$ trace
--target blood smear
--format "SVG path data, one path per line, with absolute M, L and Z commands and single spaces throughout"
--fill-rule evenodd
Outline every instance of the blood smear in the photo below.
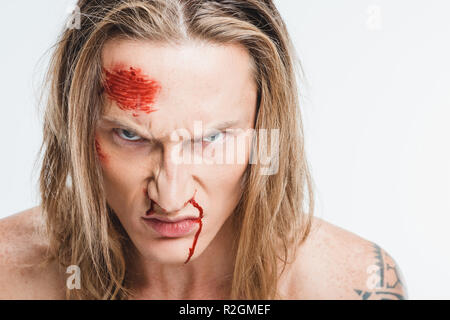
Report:
M 158 82 L 150 79 L 137 68 L 130 67 L 129 70 L 123 69 L 116 69 L 112 71 L 104 70 L 106 77 L 104 85 L 105 90 L 110 99 L 114 100 L 122 110 L 133 111 L 133 116 L 139 116 L 135 111 L 141 111 L 148 114 L 157 110 L 150 107 L 154 104 L 157 93 L 158 93 L 161 88 Z

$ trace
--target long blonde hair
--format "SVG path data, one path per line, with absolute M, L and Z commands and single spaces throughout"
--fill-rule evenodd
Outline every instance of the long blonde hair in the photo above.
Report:
M 312 185 L 304 150 L 303 131 L 297 91 L 296 74 L 301 68 L 282 18 L 271 0 L 119 0 L 101 1 L 81 0 L 77 3 L 81 13 L 81 28 L 65 29 L 61 34 L 52 57 L 48 75 L 49 94 L 44 116 L 43 142 L 41 147 L 42 165 L 39 179 L 43 212 L 51 251 L 49 259 L 55 259 L 61 266 L 78 265 L 82 272 L 81 289 L 66 290 L 67 299 L 129 299 L 131 285 L 128 280 L 126 250 L 131 241 L 105 199 L 101 168 L 95 153 L 94 131 L 104 104 L 101 80 L 102 73 L 101 50 L 106 41 L 117 37 L 175 43 L 192 40 L 199 40 L 223 44 L 231 43 L 243 45 L 248 51 L 254 64 L 254 74 L 258 89 L 258 101 L 255 128 L 279 129 L 279 171 L 272 175 L 260 175 L 260 164 L 249 165 L 244 178 L 245 190 L 234 212 L 234 222 L 236 227 L 235 262 L 230 299 L 267 299 L 280 298 L 277 289 L 278 279 L 296 248 L 309 235 L 313 211 Z

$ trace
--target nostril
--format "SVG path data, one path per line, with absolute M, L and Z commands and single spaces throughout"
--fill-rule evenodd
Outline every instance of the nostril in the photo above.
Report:
M 147 216 L 152 215 L 154 213 L 154 209 L 153 202 L 154 201 L 150 200 L 150 209 L 147 210 L 146 215 Z
M 157 205 L 159 209 L 160 210 L 165 213 L 167 213 L 167 210 L 166 210 L 162 207 L 155 201 L 151 200 L 152 204 L 152 209 L 155 209 L 155 205 Z

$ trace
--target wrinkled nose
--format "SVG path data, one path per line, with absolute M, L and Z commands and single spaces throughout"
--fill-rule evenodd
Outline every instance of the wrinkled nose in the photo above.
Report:
M 152 200 L 160 207 L 162 211 L 168 214 L 170 213 L 174 213 L 181 210 L 186 206 L 188 201 L 193 197 L 194 189 L 192 178 L 189 172 L 189 165 L 175 163 L 170 156 L 170 152 L 165 152 L 163 163 L 159 172 L 154 181 L 156 192 L 152 196 Z

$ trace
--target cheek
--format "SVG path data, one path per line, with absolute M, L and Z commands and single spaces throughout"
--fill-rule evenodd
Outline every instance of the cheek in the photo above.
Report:
M 241 180 L 247 166 L 246 164 L 239 165 L 235 164 L 233 165 L 219 165 L 205 166 L 202 168 L 203 172 L 204 182 L 206 190 L 209 199 L 208 204 L 210 210 L 223 213 L 225 215 L 231 214 L 238 202 L 242 194 Z
M 251 137 L 247 135 L 241 134 L 242 135 L 228 137 L 223 143 L 211 144 L 203 148 L 203 157 L 204 163 L 208 165 L 213 164 L 226 164 L 226 166 L 235 166 L 234 170 L 238 171 L 242 169 L 242 165 L 247 164 L 249 160 L 250 151 L 251 147 Z
M 130 156 L 119 152 L 106 141 L 97 136 L 95 140 L 95 144 L 97 155 L 102 167 L 103 176 L 106 190 L 108 195 L 119 195 L 120 197 L 125 196 L 135 189 L 139 182 L 145 174 L 140 166 L 139 166 L 137 161 L 130 161 Z
M 145 177 L 129 161 L 127 162 L 120 159 L 116 159 L 110 154 L 108 165 L 102 167 L 103 180 L 103 184 L 106 195 L 106 198 L 108 203 L 116 213 L 132 212 L 134 207 L 135 206 L 140 204 L 145 199 L 142 194 L 142 183 Z
M 228 208 L 235 205 L 238 201 L 242 194 L 242 189 L 241 182 L 244 174 L 249 162 L 250 146 L 249 138 L 244 136 L 229 138 L 225 143 L 220 144 L 216 147 L 209 146 L 204 150 L 203 157 L 204 160 L 212 162 L 212 164 L 204 164 L 198 169 L 202 172 L 199 175 L 205 179 L 208 191 L 216 199 L 213 203 L 219 204 Z
M 105 183 L 109 184 L 113 187 L 120 190 L 121 192 L 125 192 L 129 189 L 133 190 L 136 189 L 136 186 L 140 185 L 139 180 L 140 182 L 144 176 L 145 179 L 145 173 L 141 172 L 141 168 L 133 162 L 128 161 L 110 154 L 108 161 L 108 165 L 102 167 Z

